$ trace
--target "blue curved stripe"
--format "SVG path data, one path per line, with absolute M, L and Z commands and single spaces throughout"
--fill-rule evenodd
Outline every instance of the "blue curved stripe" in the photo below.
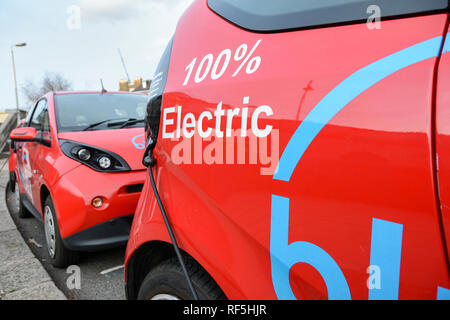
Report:
M 442 287 L 438 287 L 437 296 L 437 300 L 450 300 L 450 289 L 447 289 Z
M 446 39 L 443 50 L 442 54 L 443 54 L 450 51 L 450 33 L 447 33 L 446 38 Z
M 303 154 L 318 134 L 333 117 L 349 103 L 362 93 L 380 81 L 392 74 L 402 69 L 427 59 L 438 56 L 443 42 L 443 37 L 440 36 L 417 44 L 388 56 L 369 65 L 355 72 L 337 86 L 322 99 L 311 111 L 304 119 L 295 132 L 286 147 L 281 157 L 273 178 L 278 180 L 289 181 Z M 447 50 L 450 44 L 446 44 Z

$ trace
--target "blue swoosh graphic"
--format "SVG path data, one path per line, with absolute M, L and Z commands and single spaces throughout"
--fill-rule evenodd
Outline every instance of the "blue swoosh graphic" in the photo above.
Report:
M 295 169 L 304 153 L 315 138 L 319 133 L 332 118 L 348 104 L 362 93 L 380 81 L 392 74 L 402 69 L 430 58 L 438 56 L 442 47 L 443 37 L 439 36 L 412 46 L 381 59 L 355 72 L 339 84 L 320 101 L 310 112 L 301 123 L 288 143 L 281 157 L 273 178 L 277 180 L 289 181 Z M 443 52 L 444 53 L 450 50 L 450 40 L 448 36 Z
M 137 138 L 142 137 L 144 137 L 144 134 L 140 134 L 132 138 L 132 142 L 135 147 L 140 150 L 146 149 L 145 148 L 145 144 L 142 142 L 136 142 Z
M 442 53 L 443 54 L 447 52 L 450 52 L 450 33 L 447 33 L 446 39 Z

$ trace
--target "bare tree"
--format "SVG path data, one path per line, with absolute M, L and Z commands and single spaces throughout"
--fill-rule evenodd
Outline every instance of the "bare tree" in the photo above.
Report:
M 33 104 L 41 97 L 47 93 L 51 91 L 64 91 L 71 90 L 72 88 L 71 82 L 64 78 L 61 74 L 57 73 L 45 73 L 45 74 L 40 84 L 37 85 L 30 80 L 26 80 L 26 81 L 22 89 L 23 92 L 28 101 L 28 103 Z

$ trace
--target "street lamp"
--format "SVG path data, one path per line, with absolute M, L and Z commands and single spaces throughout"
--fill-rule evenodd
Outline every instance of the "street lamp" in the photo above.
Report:
M 19 125 L 20 119 L 20 113 L 19 106 L 18 93 L 16 77 L 15 64 L 14 57 L 14 53 L 13 48 L 16 47 L 22 47 L 26 46 L 26 43 L 24 42 L 20 42 L 11 46 L 12 67 L 13 69 L 14 84 L 16 101 L 17 117 L 17 121 Z

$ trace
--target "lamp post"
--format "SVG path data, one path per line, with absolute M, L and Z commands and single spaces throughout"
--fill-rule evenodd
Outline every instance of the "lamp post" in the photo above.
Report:
M 15 64 L 14 57 L 14 53 L 13 48 L 16 47 L 22 47 L 26 46 L 26 43 L 22 42 L 12 45 L 11 48 L 12 66 L 13 70 L 14 84 L 16 101 L 17 117 L 17 121 L 19 125 L 20 119 L 20 115 L 19 104 L 18 93 L 16 77 Z

